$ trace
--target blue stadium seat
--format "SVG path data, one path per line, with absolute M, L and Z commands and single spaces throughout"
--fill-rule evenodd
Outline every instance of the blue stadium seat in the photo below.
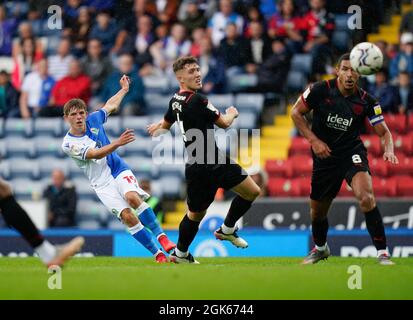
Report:
M 13 136 L 11 135 L 18 136 L 31 137 L 33 134 L 33 121 L 30 119 L 28 119 L 9 118 L 5 121 L 4 130 L 6 136 Z
M 19 158 L 14 158 L 11 160 L 10 167 L 10 174 L 11 178 L 28 178 L 37 179 L 40 177 L 40 173 L 39 166 L 37 160 L 33 159 Z
M 145 102 L 146 100 L 148 114 L 152 115 L 157 114 L 162 114 L 162 118 L 166 111 L 167 111 L 169 106 L 169 102 L 172 97 L 172 95 L 150 94 L 145 94 Z M 161 119 L 160 117 L 158 121 Z
M 162 196 L 170 199 L 176 199 L 181 198 L 182 188 L 182 181 L 183 180 L 178 177 L 174 176 L 164 176 L 166 177 L 161 177 L 159 180 L 162 186 Z
M 335 15 L 335 30 L 338 31 L 349 31 L 348 25 L 347 22 L 350 16 L 351 15 L 345 14 L 339 14 Z
M 184 162 L 180 161 L 178 160 L 180 159 L 170 158 L 164 158 L 162 163 L 159 167 L 159 174 L 161 178 L 161 179 L 165 177 L 177 177 L 181 179 L 181 180 L 184 178 L 185 174 L 185 166 Z M 154 162 L 157 159 L 153 159 Z
M 65 176 L 69 176 L 70 170 L 69 172 L 69 167 L 67 162 L 66 159 L 61 159 L 49 156 L 45 156 L 45 157 L 38 158 L 37 160 L 39 167 L 40 178 L 46 178 L 51 176 L 52 171 L 56 169 L 60 169 L 64 172 Z
M 123 130 L 122 131 L 122 126 L 121 117 L 119 116 L 109 116 L 105 124 L 104 123 L 104 128 L 107 135 L 118 137 L 119 137 Z
M 233 105 L 234 105 L 234 96 L 231 94 L 211 94 L 209 95 L 208 96 L 208 101 L 218 109 L 220 110 L 224 110 L 229 107 Z
M 348 49 L 350 48 L 350 42 L 351 38 L 348 32 L 346 31 L 335 31 L 333 34 L 332 39 L 332 43 L 336 49 L 337 48 L 340 52 L 344 52 L 349 50 Z
M 80 169 L 72 158 L 68 157 L 66 158 L 65 159 L 66 163 L 69 169 L 69 177 L 73 178 L 76 177 L 84 178 L 85 176 L 84 172 Z
M 7 137 L 5 140 L 5 150 L 6 156 L 10 158 L 14 157 L 18 157 L 33 158 L 36 156 L 35 144 L 33 139 L 28 139 L 23 137 L 15 136 L 10 136 L 12 137 Z
M 243 112 L 241 113 L 240 113 L 238 118 L 235 120 L 235 124 L 237 128 L 242 129 L 252 129 L 257 128 L 257 113 L 253 112 Z
M 159 167 L 153 164 L 153 162 L 151 158 L 145 157 L 138 157 L 134 156 L 132 157 L 125 157 L 124 159 L 131 169 L 138 181 L 143 178 L 150 179 L 156 178 L 159 174 Z
M 39 117 L 34 120 L 34 134 L 37 135 L 47 135 L 57 137 L 62 137 L 63 133 L 63 119 L 61 118 L 43 118 Z
M 242 113 L 244 110 L 253 111 L 260 113 L 262 110 L 264 106 L 264 102 L 265 98 L 263 94 L 245 93 L 240 93 L 235 95 L 235 102 L 234 106 Z
M 94 200 L 90 199 L 80 199 L 77 203 L 77 221 L 82 220 L 88 220 L 92 219 L 98 221 L 99 224 L 107 220 L 109 213 L 107 208 L 99 201 Z
M 10 170 L 10 161 L 8 160 L 4 160 L 0 161 L 0 176 L 5 179 L 8 180 L 9 180 L 11 175 Z
M 144 157 L 147 156 L 151 156 L 152 146 L 152 142 L 151 138 L 137 136 L 135 141 L 123 146 L 122 148 L 124 151 L 126 156 L 140 156 Z
M 149 116 L 127 116 L 129 117 L 124 117 L 122 123 L 122 128 L 125 129 L 127 128 L 132 129 L 135 131 L 135 135 L 137 135 L 137 140 L 139 140 L 139 137 L 146 136 L 148 136 L 147 129 L 147 127 L 149 124 L 150 119 Z
M 63 141 L 62 138 L 56 138 L 48 136 L 37 136 L 33 139 L 34 143 L 34 147 L 36 152 L 37 157 L 46 156 L 60 157 L 59 158 L 65 157 L 65 155 L 61 147 Z
M 249 87 L 253 87 L 257 85 L 258 81 L 258 78 L 256 74 L 241 74 L 237 75 L 227 76 L 227 90 L 231 92 L 239 92 Z
M 71 178 L 71 180 L 74 184 L 76 188 L 76 191 L 78 195 L 79 199 L 97 199 L 96 193 L 95 192 L 91 186 L 89 180 L 85 177 L 75 177 Z
M 153 93 L 162 94 L 168 92 L 169 86 L 169 82 L 167 77 L 157 76 L 146 76 L 148 77 L 143 77 L 144 87 L 145 85 L 145 91 L 148 93 Z
M 312 58 L 311 54 L 294 54 L 294 55 L 291 61 L 290 71 L 294 71 L 303 73 L 307 75 L 309 75 L 312 71 Z
M 287 81 L 287 88 L 289 92 L 298 92 L 303 90 L 307 83 L 307 80 L 305 75 L 301 72 L 296 71 L 292 71 L 290 70 L 288 74 Z
M 10 181 L 11 186 L 16 197 L 20 200 L 37 200 L 42 197 L 43 191 L 46 186 L 44 181 L 34 181 L 30 179 L 26 178 L 18 178 Z

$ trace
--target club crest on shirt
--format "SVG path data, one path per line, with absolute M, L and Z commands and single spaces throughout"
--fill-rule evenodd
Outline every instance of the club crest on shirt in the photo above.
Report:
M 94 135 L 98 135 L 99 131 L 99 129 L 97 128 L 92 128 L 90 129 L 91 131 Z
M 359 104 L 354 104 L 352 108 L 354 113 L 357 115 L 358 115 L 362 114 L 363 110 L 363 106 Z

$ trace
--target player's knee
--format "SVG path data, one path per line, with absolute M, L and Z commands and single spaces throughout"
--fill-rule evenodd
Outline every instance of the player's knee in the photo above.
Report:
M 124 209 L 121 214 L 121 218 L 124 224 L 128 226 L 128 227 L 132 227 L 138 224 L 139 220 L 133 212 L 129 209 Z
M 130 193 L 126 193 L 125 198 L 125 199 L 129 205 L 131 207 L 135 209 L 139 207 L 142 202 L 137 194 L 133 192 L 128 192 Z
M 260 187 L 257 185 L 255 185 L 252 189 L 249 195 L 250 197 L 250 201 L 253 201 L 260 195 L 261 191 Z
M 368 211 L 372 210 L 375 206 L 375 199 L 373 194 L 371 193 L 366 193 L 362 195 L 359 200 L 360 207 L 361 207 L 363 211 Z
M 311 220 L 314 221 L 320 221 L 326 219 L 327 215 L 328 214 L 319 210 L 311 209 L 310 214 L 311 212 Z

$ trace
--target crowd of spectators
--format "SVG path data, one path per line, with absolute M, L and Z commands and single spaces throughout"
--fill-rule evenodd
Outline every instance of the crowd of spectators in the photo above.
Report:
M 176 57 L 191 54 L 198 58 L 202 69 L 205 94 L 230 92 L 229 80 L 241 75 L 252 79 L 242 90 L 248 92 L 266 92 L 283 93 L 293 54 L 306 53 L 312 56 L 311 77 L 316 80 L 333 64 L 338 54 L 332 44 L 332 38 L 335 27 L 335 14 L 347 13 L 347 7 L 355 1 L 299 0 L 200 0 L 65 0 L 25 1 L 21 0 L 0 4 L 0 60 L 4 57 L 11 59 L 10 71 L 0 70 L 0 115 L 12 117 L 61 116 L 64 103 L 75 96 L 85 100 L 93 111 L 100 106 L 119 89 L 118 80 L 121 74 L 127 74 L 132 80 L 130 92 L 122 103 L 120 114 L 125 115 L 143 115 L 147 113 L 147 105 L 145 101 L 145 79 L 165 80 L 176 86 L 171 66 Z M 413 74 L 413 32 L 409 18 L 412 13 L 408 13 L 401 24 L 402 35 L 399 49 L 380 42 L 386 57 L 384 72 L 368 80 L 368 85 L 391 105 L 387 110 L 396 112 L 411 110 L 411 88 L 402 81 Z M 364 9 L 363 13 L 376 11 L 377 25 L 383 18 L 383 12 L 392 1 L 378 0 L 375 8 L 371 8 L 368 1 L 356 1 Z M 51 5 L 58 5 L 63 11 L 62 29 L 56 29 L 50 24 L 51 14 L 48 10 Z

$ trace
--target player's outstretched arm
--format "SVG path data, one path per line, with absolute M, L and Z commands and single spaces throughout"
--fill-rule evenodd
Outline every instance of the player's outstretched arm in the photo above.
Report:
M 159 123 L 154 123 L 147 126 L 147 130 L 150 136 L 154 137 L 162 134 L 166 132 L 165 131 L 170 129 L 172 125 L 172 124 L 168 122 L 164 119 L 163 119 L 158 122 Z
M 96 148 L 88 149 L 88 150 L 86 154 L 86 159 L 101 159 L 113 152 L 119 147 L 125 145 L 134 141 L 135 139 L 134 133 L 132 129 L 126 129 L 120 136 L 120 137 L 111 143 L 102 147 L 103 148 Z
M 121 88 L 116 94 L 109 99 L 103 107 L 102 109 L 106 111 L 108 115 L 112 113 L 117 111 L 122 100 L 129 90 L 129 86 L 131 81 L 129 77 L 125 75 L 123 75 L 120 80 L 120 84 Z
M 235 119 L 236 118 L 237 118 L 239 114 L 237 109 L 233 106 L 227 108 L 225 114 L 221 114 L 217 120 L 216 120 L 215 124 L 219 127 L 224 129 L 230 127 Z
M 393 164 L 398 164 L 399 162 L 397 157 L 394 153 L 394 146 L 391 132 L 390 131 L 384 121 L 382 122 L 377 124 L 373 127 L 376 134 L 383 140 L 384 140 L 384 149 L 383 158 L 384 160 L 392 163 Z
M 303 116 L 311 110 L 305 105 L 300 96 L 294 105 L 291 113 L 291 117 L 295 125 L 302 135 L 310 142 L 312 149 L 316 155 L 318 157 L 323 159 L 328 157 L 331 155 L 331 151 L 327 144 L 318 138 L 312 131 L 307 121 Z

